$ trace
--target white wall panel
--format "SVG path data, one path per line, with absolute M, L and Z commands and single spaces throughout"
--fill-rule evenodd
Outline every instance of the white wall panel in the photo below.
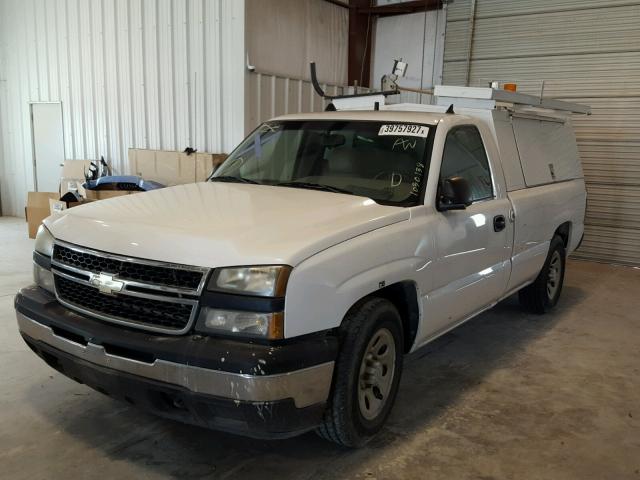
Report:
M 211 54 L 205 57 L 204 71 L 208 82 L 217 82 L 220 76 L 219 66 L 222 61 L 222 52 L 220 48 L 220 44 L 221 24 L 220 20 L 221 12 L 217 9 L 209 2 L 205 4 L 205 15 L 209 20 L 204 26 L 204 43 L 210 47 Z M 216 145 L 222 143 L 222 133 L 220 129 L 215 127 L 221 123 L 222 119 L 222 108 L 221 95 L 217 92 L 210 91 L 205 88 L 205 99 L 203 107 L 207 112 L 215 112 L 215 114 L 207 115 L 206 118 L 207 121 L 205 130 L 211 132 L 211 136 L 207 136 L 207 141 L 206 150 L 210 151 L 212 145 Z
M 27 190 L 33 190 L 33 165 L 28 102 L 61 101 L 63 106 L 65 156 L 69 159 L 96 159 L 103 155 L 118 172 L 126 172 L 128 148 L 183 149 L 190 146 L 201 151 L 229 152 L 244 135 L 244 83 L 245 77 L 244 0 L 1 0 L 0 5 L 0 189 L 3 215 L 23 215 Z
M 442 70 L 444 45 L 443 41 L 447 12 L 446 8 L 410 14 L 377 18 L 375 25 L 373 40 L 371 86 L 377 89 L 381 89 L 381 80 L 383 76 L 390 73 L 394 60 L 402 58 L 408 65 L 406 75 L 397 82 L 401 85 L 410 88 L 423 90 L 431 88 L 442 83 Z M 392 97 L 392 102 L 425 103 L 431 103 L 431 95 L 420 94 L 413 92 L 404 92 L 398 97 Z M 380 4 L 397 2 L 377 2 Z

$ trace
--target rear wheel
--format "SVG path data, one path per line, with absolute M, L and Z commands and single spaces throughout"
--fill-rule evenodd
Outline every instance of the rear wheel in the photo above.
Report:
M 341 328 L 342 343 L 334 374 L 334 384 L 322 425 L 316 431 L 321 437 L 344 446 L 354 447 L 362 445 L 380 430 L 389 414 L 395 399 L 402 369 L 403 351 L 403 339 L 400 315 L 394 305 L 386 299 L 372 298 L 367 300 L 347 315 Z
M 564 279 L 566 254 L 563 239 L 556 235 L 552 240 L 547 258 L 538 276 L 534 282 L 528 286 L 519 291 L 519 298 L 520 302 L 525 308 L 534 313 L 542 314 L 547 312 L 557 304 L 561 293 Z

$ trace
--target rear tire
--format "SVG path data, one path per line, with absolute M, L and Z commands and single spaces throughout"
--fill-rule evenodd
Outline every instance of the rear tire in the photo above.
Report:
M 316 431 L 323 438 L 346 447 L 355 447 L 363 445 L 375 435 L 383 426 L 394 403 L 402 370 L 403 352 L 403 338 L 401 318 L 395 306 L 387 300 L 379 298 L 371 298 L 350 311 L 345 318 L 341 327 L 341 348 L 336 364 L 332 391 L 322 423 Z
M 543 314 L 549 311 L 557 304 L 562 290 L 565 268 L 566 253 L 563 240 L 558 236 L 554 236 L 551 242 L 549 252 L 544 264 L 538 276 L 534 282 L 519 292 L 519 299 L 522 306 L 533 313 L 539 314 Z

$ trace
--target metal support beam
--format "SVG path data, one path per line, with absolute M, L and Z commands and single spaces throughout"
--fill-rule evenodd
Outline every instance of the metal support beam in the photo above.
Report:
M 371 0 L 350 0 L 349 23 L 348 64 L 348 85 L 354 85 L 357 81 L 358 85 L 368 87 L 370 78 L 371 51 L 372 39 L 374 24 L 374 17 L 369 13 L 362 12 L 363 9 L 371 6 Z
M 471 62 L 473 46 L 473 42 L 475 30 L 476 8 L 476 0 L 471 0 L 470 13 L 470 17 L 468 31 L 468 40 L 466 62 L 465 86 L 469 86 L 470 78 Z
M 388 16 L 406 14 L 427 11 L 442 8 L 443 4 L 442 0 L 413 0 L 391 4 L 374 6 L 370 6 L 358 9 L 360 12 L 380 16 Z
M 345 8 L 349 8 L 349 6 L 348 1 L 336 0 L 323 0 L 325 1 L 332 4 Z

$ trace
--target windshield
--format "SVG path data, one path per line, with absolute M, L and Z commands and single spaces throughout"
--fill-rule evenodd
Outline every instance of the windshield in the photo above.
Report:
M 210 181 L 232 181 L 289 187 L 308 188 L 368 197 L 379 203 L 391 205 L 414 205 L 419 201 L 428 167 L 428 144 L 435 126 L 387 122 L 322 120 L 324 121 L 294 121 L 268 122 L 262 125 L 243 141 L 215 173 Z

